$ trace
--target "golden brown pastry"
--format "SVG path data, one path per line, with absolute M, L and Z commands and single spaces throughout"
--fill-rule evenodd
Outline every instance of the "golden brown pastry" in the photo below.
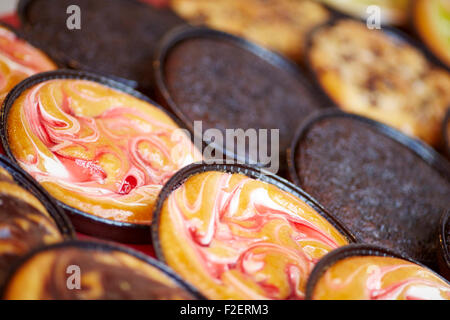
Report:
M 171 6 L 182 17 L 195 24 L 205 24 L 210 27 L 246 38 L 268 48 L 279 52 L 295 60 L 299 61 L 302 57 L 304 41 L 306 34 L 318 25 L 329 19 L 329 12 L 319 4 L 312 1 L 290 0 L 191 0 L 171 0 Z
M 140 300 L 145 299 L 153 300 L 194 299 L 192 294 L 159 269 L 144 261 L 124 252 L 118 251 L 105 251 L 69 245 L 60 247 L 50 248 L 33 255 L 15 271 L 13 275 L 8 281 L 3 299 L 18 300 L 108 300 L 125 299 Z M 79 283 L 76 278 L 79 274 Z
M 436 68 L 429 63 L 420 51 L 407 43 L 393 40 L 393 38 L 378 30 L 369 30 L 364 24 L 350 20 L 341 20 L 332 26 L 323 28 L 313 35 L 311 48 L 308 53 L 311 67 L 324 91 L 341 108 L 346 111 L 363 115 L 385 123 L 394 127 L 411 136 L 419 138 L 432 145 L 437 145 L 441 138 L 441 125 L 447 108 L 450 103 L 450 74 L 444 70 Z
M 163 184 L 181 167 L 201 159 L 201 155 L 194 147 L 190 140 L 164 111 L 147 102 L 125 93 L 92 81 L 72 79 L 55 79 L 41 82 L 24 91 L 14 102 L 8 116 L 8 138 L 11 151 L 21 166 L 48 190 L 55 198 L 72 207 L 96 216 L 113 220 L 134 223 L 149 224 L 155 200 Z

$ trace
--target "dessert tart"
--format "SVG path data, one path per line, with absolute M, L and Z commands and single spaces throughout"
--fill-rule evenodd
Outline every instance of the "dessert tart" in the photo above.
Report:
M 185 22 L 168 8 L 156 7 L 133 0 L 21 0 L 18 7 L 19 16 L 25 33 L 53 55 L 56 60 L 66 66 L 75 69 L 94 72 L 116 77 L 128 85 L 139 88 L 147 93 L 151 93 L 153 86 L 151 75 L 154 49 L 160 38 L 165 32 L 177 25 Z M 66 12 L 68 7 L 76 4 L 81 10 L 80 29 L 69 29 L 67 23 L 72 21 L 71 15 Z
M 72 228 L 70 224 L 54 204 L 49 200 L 47 195 L 40 189 L 17 168 L 12 165 L 2 156 L 0 158 L 0 287 L 4 281 L 12 266 L 23 256 L 33 249 L 43 245 L 55 243 L 62 241 L 66 238 L 72 237 Z
M 325 106 L 325 102 L 295 66 L 279 56 L 240 38 L 222 32 L 204 28 L 185 27 L 176 29 L 165 37 L 158 51 L 156 74 L 159 98 L 162 104 L 171 108 L 183 122 L 185 126 L 193 130 L 193 121 L 200 121 L 204 131 L 211 129 L 220 130 L 225 138 L 227 129 L 257 130 L 264 129 L 268 130 L 267 151 L 276 144 L 280 153 L 280 166 L 282 171 L 285 166 L 285 151 L 289 145 L 296 127 L 301 119 L 312 112 Z M 245 155 L 228 146 L 225 148 L 216 144 L 216 148 L 228 155 L 234 155 L 243 160 L 253 154 L 258 154 L 257 145 L 250 145 Z M 272 129 L 279 130 L 279 141 L 272 141 Z M 265 145 L 259 144 L 260 151 Z
M 394 127 L 411 136 L 419 138 L 431 145 L 439 145 L 441 141 L 440 125 L 450 102 L 450 73 L 430 63 L 422 51 L 403 35 L 392 30 L 369 30 L 365 24 L 347 19 L 339 19 L 320 28 L 311 35 L 307 54 L 312 72 L 319 85 L 330 99 L 343 110 L 369 117 Z
M 142 95 L 116 82 L 90 74 L 73 71 L 58 71 L 39 75 L 17 87 L 7 102 L 3 120 L 6 125 L 4 148 L 17 162 L 55 198 L 67 208 L 72 208 L 104 220 L 148 226 L 151 222 L 153 209 L 158 193 L 165 182 L 179 169 L 188 164 L 201 159 L 200 153 L 196 150 L 188 137 L 164 110 Z
M 372 11 L 370 10 L 370 6 L 377 6 L 381 11 L 381 24 L 386 25 L 404 25 L 408 22 L 409 8 L 413 1 L 411 0 L 318 0 L 329 7 L 341 13 L 355 17 L 364 20 L 371 17 Z
M 440 216 L 450 207 L 450 165 L 446 160 L 426 145 L 408 137 L 396 130 L 367 118 L 332 110 L 317 114 L 302 124 L 291 147 L 290 174 L 294 182 L 322 204 L 362 242 L 379 245 L 395 250 L 433 268 L 437 268 L 436 259 L 438 248 L 436 241 Z
M 349 245 L 332 252 L 323 258 L 317 265 L 311 275 L 308 285 L 308 298 L 315 300 L 450 300 L 450 283 L 431 270 L 413 261 L 381 248 L 364 245 Z
M 266 176 L 260 171 L 247 166 L 194 164 L 179 171 L 165 186 L 158 201 L 152 233 L 157 256 L 189 283 L 195 286 L 202 294 L 211 299 L 303 299 L 307 278 L 314 265 L 324 254 L 353 240 L 352 236 L 343 229 L 307 195 L 283 179 L 273 176 Z
M 269 49 L 274 50 L 296 61 L 300 61 L 302 57 L 304 48 L 304 40 L 307 34 L 315 27 L 327 21 L 330 15 L 328 11 L 319 4 L 313 1 L 283 0 L 217 0 L 213 1 L 205 0 L 170 0 L 171 7 L 182 17 L 194 24 L 206 25 L 212 28 L 234 34 L 255 42 Z
M 412 18 L 415 31 L 433 54 L 450 70 L 450 1 L 446 0 L 415 0 L 412 12 Z
M 190 300 L 200 298 L 199 294 L 188 285 L 183 282 L 172 272 L 155 260 L 128 249 L 105 243 L 72 241 L 45 247 L 33 252 L 24 258 L 9 278 L 3 292 L 3 298 L 11 300 L 182 300 Z
M 6 96 L 13 87 L 21 81 L 26 78 L 37 73 L 53 70 L 57 68 L 54 62 L 43 52 L 18 36 L 13 30 L 5 25 L 0 24 L 0 75 L 1 79 L 0 84 L 0 104 L 2 104 Z

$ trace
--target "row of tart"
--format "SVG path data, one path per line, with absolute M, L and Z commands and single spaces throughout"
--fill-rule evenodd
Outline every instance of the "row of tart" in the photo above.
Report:
M 282 299 L 450 299 L 450 283 L 427 267 L 411 259 L 381 247 L 351 244 L 356 239 L 307 194 L 281 178 L 266 175 L 258 169 L 235 165 L 192 165 L 181 170 L 167 183 L 159 197 L 154 224 L 152 228 L 153 242 L 158 257 L 164 264 L 129 249 L 103 242 L 75 241 L 70 223 L 44 190 L 19 168 L 11 164 L 2 157 L 0 218 L 2 230 L 0 258 L 1 297 L 7 299 Z

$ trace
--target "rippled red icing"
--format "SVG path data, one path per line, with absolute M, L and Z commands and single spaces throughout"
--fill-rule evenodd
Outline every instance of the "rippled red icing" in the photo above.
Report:
M 207 172 L 190 178 L 177 189 L 171 193 L 165 203 L 161 214 L 160 231 L 161 246 L 168 264 L 189 281 L 197 285 L 204 294 L 213 299 L 302 299 L 307 278 L 313 267 L 322 256 L 331 250 L 347 243 L 346 239 L 330 224 L 309 206 L 298 198 L 269 184 L 240 175 L 215 172 Z M 175 250 L 179 245 L 181 249 Z
M 45 186 L 54 196 L 70 205 L 93 214 L 112 219 L 133 222 L 149 222 L 153 205 L 160 188 L 178 169 L 201 158 L 188 138 L 165 113 L 150 104 L 128 95 L 93 82 L 78 80 L 50 80 L 37 85 L 26 91 L 15 103 L 9 117 L 11 148 L 19 162 L 31 175 Z M 21 132 L 20 139 L 17 130 Z

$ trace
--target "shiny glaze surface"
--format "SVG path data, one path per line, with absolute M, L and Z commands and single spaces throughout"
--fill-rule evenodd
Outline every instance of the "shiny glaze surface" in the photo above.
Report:
M 8 138 L 11 150 L 21 166 L 48 190 L 55 198 L 72 207 L 97 216 L 118 221 L 147 224 L 151 222 L 151 214 L 155 200 L 163 184 L 180 168 L 195 161 L 200 160 L 201 156 L 189 139 L 167 114 L 149 103 L 122 92 L 91 81 L 70 79 L 62 80 L 46 80 L 26 90 L 14 101 L 8 116 Z

